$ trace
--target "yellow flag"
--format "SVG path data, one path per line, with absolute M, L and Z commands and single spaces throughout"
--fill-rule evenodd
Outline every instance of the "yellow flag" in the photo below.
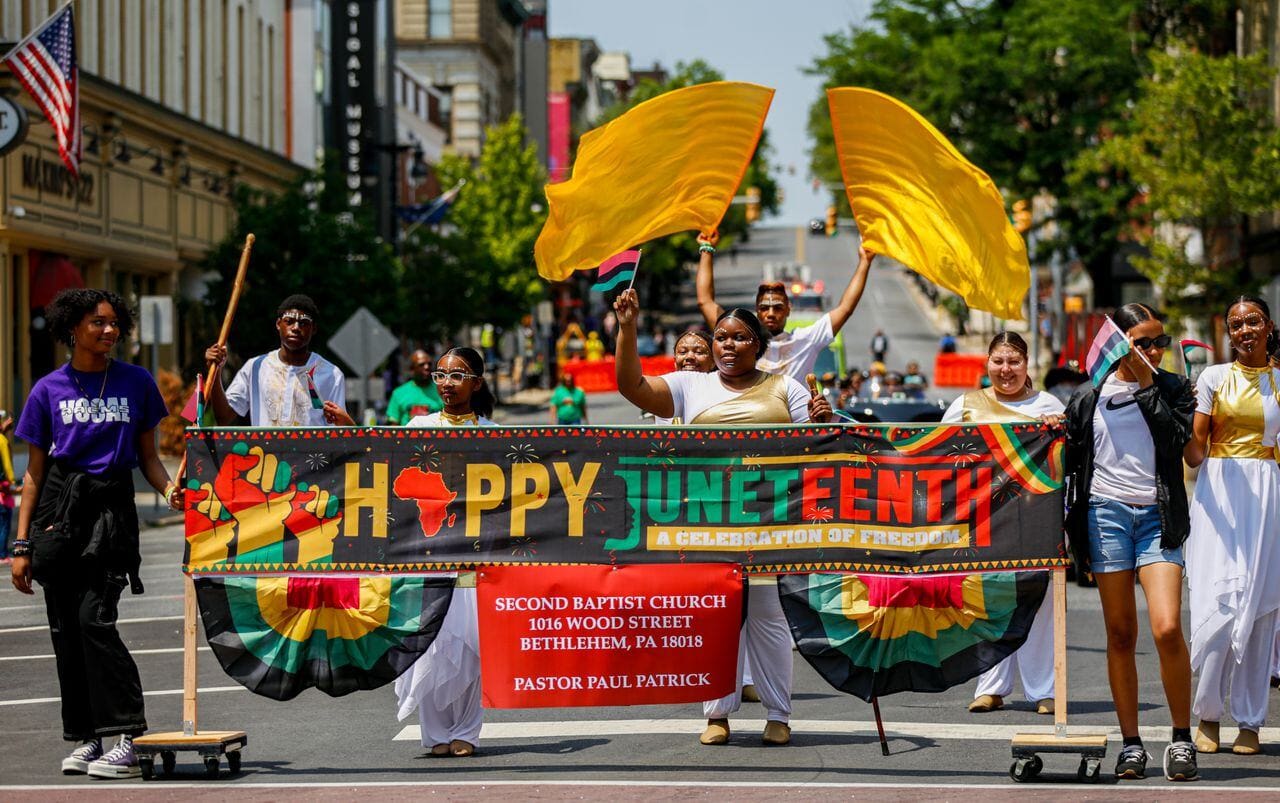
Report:
M 594 268 L 613 255 L 654 238 L 692 229 L 708 233 L 716 228 L 736 193 L 757 144 L 773 95 L 773 89 L 748 83 L 714 82 L 672 91 L 637 106 L 620 117 L 582 136 L 571 180 L 546 186 L 550 212 L 534 248 L 539 274 L 550 280 L 564 280 L 576 270 Z
M 1022 304 L 1029 286 L 1029 267 L 1025 244 L 1006 216 L 1003 199 L 987 174 L 968 161 L 938 130 L 908 106 L 884 94 L 863 88 L 836 88 L 827 92 L 836 148 L 846 191 L 866 249 L 899 261 L 935 283 L 961 295 L 970 307 L 991 312 L 1006 319 L 1023 319 Z

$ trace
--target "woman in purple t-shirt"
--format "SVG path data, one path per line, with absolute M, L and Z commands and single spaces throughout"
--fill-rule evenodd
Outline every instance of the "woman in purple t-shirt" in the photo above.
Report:
M 33 594 L 32 579 L 43 585 L 61 694 L 64 739 L 77 744 L 60 766 L 64 774 L 86 773 L 95 777 L 122 778 L 140 775 L 131 739 L 146 730 L 142 690 L 137 668 L 116 628 L 117 606 L 125 585 L 140 594 L 138 520 L 134 503 L 133 470 L 140 467 L 146 479 L 176 510 L 182 501 L 157 455 L 154 427 L 169 413 L 152 376 L 141 368 L 109 357 L 118 340 L 128 340 L 134 316 L 120 296 L 100 290 L 75 289 L 62 291 L 45 310 L 51 333 L 72 349 L 71 361 L 36 382 L 24 406 L 15 435 L 30 445 L 11 566 L 12 584 L 22 593 Z M 102 737 L 119 736 L 118 744 L 104 754 Z

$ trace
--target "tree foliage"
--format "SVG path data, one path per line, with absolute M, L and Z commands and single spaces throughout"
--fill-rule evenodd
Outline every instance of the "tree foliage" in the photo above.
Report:
M 545 176 L 534 145 L 528 142 L 522 119 L 518 114 L 486 130 L 485 143 L 477 163 L 456 154 L 446 155 L 435 168 L 442 187 L 451 187 L 461 180 L 467 181 L 439 232 L 421 226 L 405 245 L 405 334 L 419 340 L 445 340 L 466 324 L 489 323 L 504 327 L 517 322 L 544 293 L 544 285 L 535 268 L 532 249 L 546 217 Z
M 1134 212 L 1149 223 L 1136 228 L 1139 241 L 1151 255 L 1134 260 L 1136 267 L 1165 292 L 1164 304 L 1184 314 L 1213 310 L 1249 285 L 1241 246 L 1243 217 L 1280 208 L 1280 138 L 1265 100 L 1275 74 L 1262 57 L 1209 56 L 1183 48 L 1180 52 L 1153 54 L 1153 75 L 1141 83 L 1141 94 L 1122 133 L 1107 140 L 1081 161 L 1083 169 L 1116 170 L 1144 189 Z M 1196 238 L 1200 247 L 1187 247 Z
M 307 174 L 275 196 L 240 185 L 234 195 L 235 223 L 227 235 L 208 255 L 203 266 L 213 274 L 205 295 L 206 321 L 220 323 L 232 289 L 245 236 L 252 231 L 256 238 L 229 346 L 242 360 L 280 345 L 274 323 L 277 304 L 289 295 L 302 292 L 313 298 L 321 313 L 317 334 L 318 346 L 362 305 L 395 331 L 402 321 L 398 293 L 402 271 L 391 247 L 378 237 L 371 209 L 349 209 L 339 175 L 330 171 Z M 216 337 L 216 329 L 208 334 L 210 342 Z
M 1138 188 L 1120 174 L 1096 173 L 1083 180 L 1078 158 L 1117 125 L 1137 97 L 1142 76 L 1149 71 L 1149 55 L 1175 37 L 1191 37 L 1204 48 L 1221 47 L 1236 0 L 988 0 L 969 4 L 947 0 L 876 0 L 867 23 L 825 37 L 826 52 L 812 63 L 810 72 L 823 78 L 824 87 L 861 86 L 883 91 L 907 103 L 932 122 L 1012 198 L 1030 198 L 1043 189 L 1057 199 L 1056 219 L 1063 237 L 1053 245 L 1073 251 L 1095 271 L 1105 269 L 1128 221 L 1126 211 Z M 817 178 L 838 184 L 840 176 L 825 96 L 812 104 L 808 126 L 814 141 L 810 167 Z

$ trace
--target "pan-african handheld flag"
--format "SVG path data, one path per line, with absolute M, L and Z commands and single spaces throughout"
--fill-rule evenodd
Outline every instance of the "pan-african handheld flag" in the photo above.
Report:
M 1023 644 L 1048 586 L 1048 572 L 996 572 L 914 578 L 833 574 L 779 575 L 779 596 L 800 653 L 832 687 L 867 700 L 903 691 L 940 692 L 964 682 L 994 666 Z

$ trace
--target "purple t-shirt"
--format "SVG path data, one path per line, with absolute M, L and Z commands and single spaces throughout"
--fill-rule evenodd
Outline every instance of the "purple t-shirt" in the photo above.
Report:
M 24 405 L 15 433 L 17 437 L 48 452 L 50 456 L 88 473 L 99 474 L 115 469 L 132 469 L 138 465 L 138 442 L 140 434 L 151 430 L 170 413 L 150 373 L 143 368 L 113 359 L 109 365 L 104 389 L 102 372 L 88 373 L 74 370 L 68 363 L 37 381 Z

